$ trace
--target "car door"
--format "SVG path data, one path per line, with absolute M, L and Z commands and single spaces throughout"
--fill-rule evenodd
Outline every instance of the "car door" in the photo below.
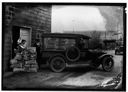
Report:
M 88 48 L 89 44 L 88 43 L 88 39 L 82 39 L 80 42 L 80 43 L 82 46 L 80 48 L 80 57 L 81 55 L 80 59 L 85 61 L 88 60 L 89 60 L 89 53 L 90 55 Z

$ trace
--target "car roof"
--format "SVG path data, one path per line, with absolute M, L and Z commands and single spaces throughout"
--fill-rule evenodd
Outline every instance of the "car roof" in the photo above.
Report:
M 73 34 L 69 33 L 71 34 L 67 33 L 43 33 L 42 36 L 45 37 L 53 37 L 66 38 L 77 38 L 77 37 L 86 39 L 90 39 L 90 37 L 85 35 L 77 34 Z

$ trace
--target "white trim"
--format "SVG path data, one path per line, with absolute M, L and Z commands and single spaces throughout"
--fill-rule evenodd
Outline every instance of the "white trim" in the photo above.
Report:
M 30 42 L 30 44 L 29 44 L 31 47 L 32 38 L 31 40 L 32 36 L 32 27 L 24 26 L 17 26 L 21 28 L 29 29 L 29 33 L 30 37 L 29 36 Z

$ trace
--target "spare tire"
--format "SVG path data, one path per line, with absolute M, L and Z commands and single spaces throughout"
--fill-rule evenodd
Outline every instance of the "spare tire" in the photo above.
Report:
M 80 50 L 76 47 L 75 46 L 68 48 L 66 51 L 66 56 L 67 60 L 72 61 L 70 62 L 74 62 L 77 61 L 80 57 Z

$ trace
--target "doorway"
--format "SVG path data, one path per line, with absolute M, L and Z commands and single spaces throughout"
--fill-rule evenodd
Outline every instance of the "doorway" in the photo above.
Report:
M 26 46 L 29 47 L 31 46 L 31 28 L 24 27 L 14 26 L 12 28 L 12 42 L 13 40 L 12 47 L 12 58 L 14 58 L 15 54 L 14 49 L 17 49 L 18 43 L 17 42 L 19 38 L 26 40 Z
M 26 41 L 26 47 L 30 47 L 31 45 L 31 33 L 29 28 L 20 28 L 20 35 L 21 39 L 27 40 Z

